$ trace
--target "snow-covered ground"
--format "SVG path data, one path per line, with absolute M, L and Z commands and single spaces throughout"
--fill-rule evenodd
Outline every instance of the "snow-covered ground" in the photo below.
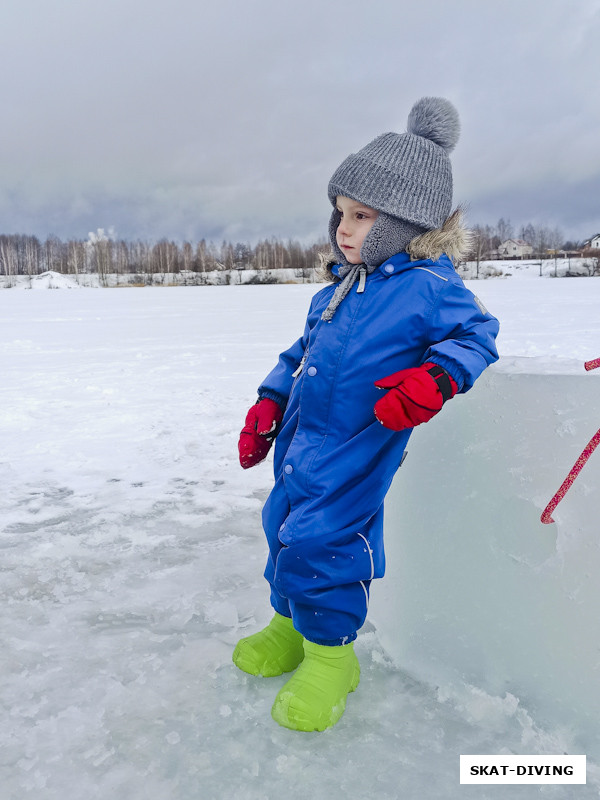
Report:
M 143 274 L 138 273 L 122 274 L 110 273 L 100 276 L 96 273 L 64 274 L 48 270 L 38 275 L 0 275 L 0 289 L 35 290 L 58 289 L 152 287 L 258 284 L 291 284 L 318 281 L 318 270 L 312 268 L 298 269 L 287 268 L 268 270 L 238 269 L 201 272 L 183 270 L 179 272 Z M 561 258 L 555 259 L 481 261 L 478 267 L 476 262 L 461 263 L 458 271 L 463 279 L 506 278 L 518 278 L 592 277 L 597 269 L 595 258 Z
M 240 673 L 230 662 L 233 643 L 271 618 L 262 571 L 266 551 L 258 515 L 271 483 L 270 461 L 245 473 L 237 464 L 237 434 L 256 387 L 280 351 L 300 334 L 314 285 L 152 289 L 148 291 L 0 292 L 2 380 L 0 385 L 1 567 L 0 579 L 1 695 L 5 718 L 0 729 L 0 784 L 6 800 L 106 800 L 196 800 L 352 797 L 399 798 L 590 798 L 600 796 L 597 766 L 588 763 L 588 786 L 459 786 L 458 770 L 460 753 L 557 752 L 568 745 L 561 730 L 544 729 L 511 699 L 470 692 L 469 702 L 456 703 L 391 661 L 370 622 L 356 642 L 363 678 L 340 724 L 324 734 L 302 734 L 279 728 L 270 718 L 270 704 L 285 678 L 255 679 Z M 506 365 L 516 356 L 536 357 L 540 372 L 600 356 L 600 283 L 598 279 L 522 281 L 475 281 L 471 286 L 502 323 L 499 346 Z
M 507 277 L 505 278 L 528 278 L 585 277 L 591 277 L 598 274 L 597 259 L 593 257 L 586 258 L 578 257 L 550 259 L 499 260 L 481 261 L 478 270 L 476 262 L 469 262 L 460 265 L 459 272 L 463 279 Z
M 307 268 L 300 270 L 285 268 L 269 270 L 238 269 L 197 272 L 189 270 L 165 273 L 133 273 L 125 274 L 109 273 L 101 276 L 96 273 L 65 274 L 54 271 L 48 271 L 34 275 L 0 275 L 0 288 L 23 290 L 69 289 L 94 288 L 125 288 L 202 286 L 210 285 L 214 286 L 247 284 L 308 283 L 317 280 L 315 268 Z

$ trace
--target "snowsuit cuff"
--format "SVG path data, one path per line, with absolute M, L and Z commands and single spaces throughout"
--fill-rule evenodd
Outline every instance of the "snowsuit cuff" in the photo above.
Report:
M 283 410 L 285 410 L 287 403 L 287 398 L 275 391 L 261 387 L 260 387 L 258 391 L 259 400 L 266 398 L 270 399 L 277 403 L 281 408 Z
M 318 645 L 334 647 L 347 645 L 356 640 L 357 636 L 356 632 L 352 633 L 352 634 L 334 639 L 317 639 L 310 637 L 303 636 L 306 640 Z

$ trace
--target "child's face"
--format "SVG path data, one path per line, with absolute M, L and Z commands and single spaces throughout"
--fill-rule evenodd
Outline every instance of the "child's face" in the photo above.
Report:
M 336 196 L 336 207 L 342 216 L 336 232 L 336 242 L 350 264 L 358 264 L 362 262 L 360 251 L 364 240 L 378 216 L 379 212 L 352 199 L 342 196 Z

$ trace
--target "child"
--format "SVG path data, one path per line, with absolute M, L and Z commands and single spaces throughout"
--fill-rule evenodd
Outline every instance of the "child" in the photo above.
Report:
M 395 473 L 402 462 L 412 427 L 430 420 L 455 393 L 469 390 L 480 373 L 498 358 L 494 342 L 499 325 L 456 274 L 451 258 L 459 258 L 467 240 L 457 210 L 451 216 L 452 176 L 449 155 L 459 136 L 459 118 L 454 106 L 443 98 L 422 98 L 409 114 L 407 134 L 383 134 L 338 166 L 327 188 L 333 208 L 329 226 L 331 243 L 337 263 L 330 268 L 334 282 L 313 296 L 303 336 L 279 356 L 279 362 L 259 387 L 257 403 L 249 410 L 239 443 L 240 463 L 245 469 L 263 461 L 276 435 L 274 462 L 275 485 L 263 508 L 263 524 L 270 550 L 265 575 L 270 584 L 274 617 L 265 629 L 238 642 L 232 658 L 239 668 L 252 675 L 273 676 L 298 669 L 277 695 L 271 714 L 280 725 L 302 731 L 322 730 L 335 724 L 344 713 L 347 694 L 358 687 L 360 669 L 352 644 L 366 617 L 371 580 L 384 575 L 383 501 Z

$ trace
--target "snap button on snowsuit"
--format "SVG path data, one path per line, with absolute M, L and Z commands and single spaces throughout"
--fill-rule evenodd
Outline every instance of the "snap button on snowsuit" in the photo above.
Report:
M 317 368 L 313 366 L 310 366 L 307 371 L 309 376 L 313 377 L 314 376 L 317 374 Z
M 286 464 L 284 468 L 284 472 L 289 475 L 290 474 L 293 472 L 293 466 L 289 464 Z

